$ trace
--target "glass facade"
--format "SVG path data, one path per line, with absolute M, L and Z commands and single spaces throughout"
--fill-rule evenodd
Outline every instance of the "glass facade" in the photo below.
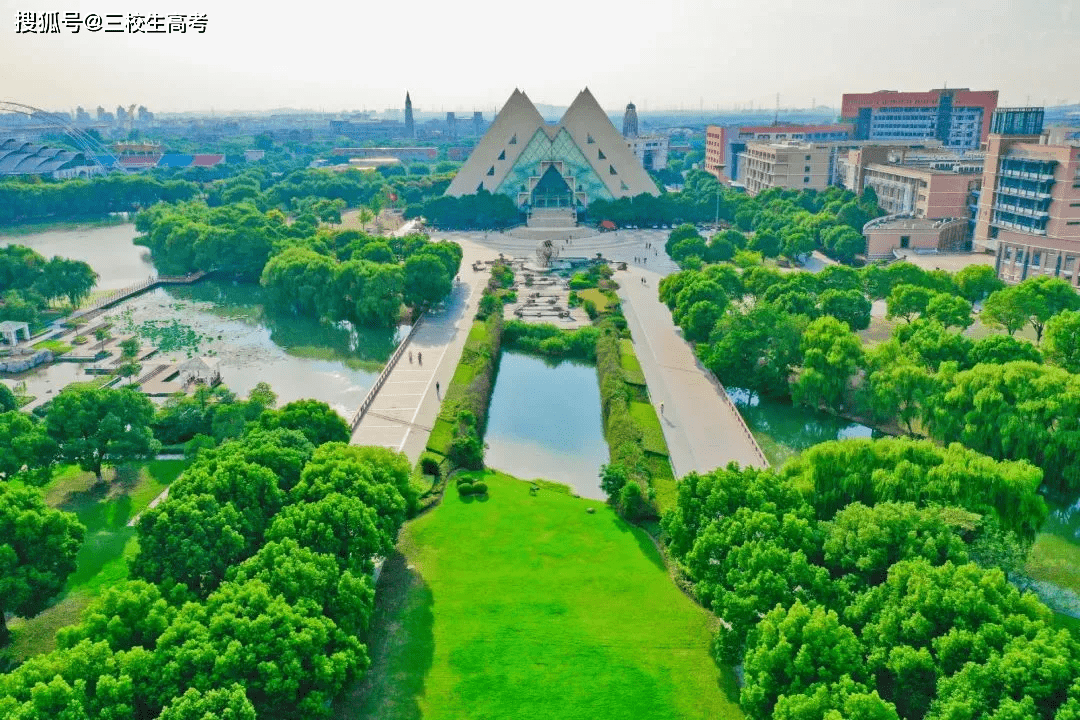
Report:
M 533 192 L 543 175 L 554 167 L 574 192 L 575 205 L 586 205 L 598 198 L 608 200 L 614 199 L 612 194 L 593 169 L 583 153 L 565 128 L 560 128 L 554 139 L 550 138 L 542 128 L 537 130 L 502 182 L 495 191 L 509 196 L 517 202 L 519 206 L 532 204 Z M 589 152 L 602 152 L 595 144 L 587 147 Z

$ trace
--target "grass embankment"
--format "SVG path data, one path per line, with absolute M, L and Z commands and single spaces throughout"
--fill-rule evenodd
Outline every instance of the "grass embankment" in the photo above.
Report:
M 544 483 L 534 496 L 529 484 L 491 471 L 481 473 L 490 490 L 487 498 L 449 496 L 433 511 L 412 521 L 402 530 L 398 553 L 383 568 L 370 648 L 374 664 L 363 684 L 339 704 L 337 717 L 387 720 L 461 718 L 659 719 L 738 718 L 737 693 L 731 671 L 717 667 L 707 651 L 716 619 L 676 589 L 647 533 L 626 523 L 603 503 L 573 498 L 562 488 Z
M 475 416 L 482 435 L 498 363 L 502 331 L 502 312 L 490 314 L 485 320 L 475 320 L 467 338 L 460 361 L 450 382 L 445 389 L 442 406 L 427 442 L 427 450 L 442 457 L 449 456 L 458 414 L 463 410 L 468 410 Z
M 119 225 L 130 223 L 131 220 L 118 216 L 108 216 L 104 217 L 90 217 L 73 220 L 45 220 L 37 222 L 22 222 L 14 225 L 0 226 L 0 236 L 15 236 L 35 234 L 50 231 L 60 231 L 81 230 Z
M 1080 547 L 1057 535 L 1042 533 L 1037 536 L 1029 555 L 1026 570 L 1028 575 L 1034 579 L 1050 582 L 1080 595 Z
M 126 524 L 142 510 L 183 471 L 186 461 L 153 461 L 142 466 L 128 466 L 106 472 L 107 483 L 97 483 L 94 475 L 72 467 L 64 468 L 42 489 L 45 500 L 52 507 L 75 513 L 86 528 L 84 540 L 78 553 L 76 570 L 69 576 L 66 588 L 53 605 L 37 616 L 28 620 L 19 618 L 9 621 L 13 641 L 5 651 L 17 660 L 54 649 L 56 629 L 77 622 L 82 611 L 103 588 L 126 578 L 128 570 L 127 560 L 136 553 L 135 528 Z

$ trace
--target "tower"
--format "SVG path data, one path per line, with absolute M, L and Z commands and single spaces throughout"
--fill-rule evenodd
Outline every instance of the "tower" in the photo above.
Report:
M 638 122 L 635 105 L 632 103 L 627 103 L 623 121 L 622 135 L 626 138 L 633 138 L 638 136 Z
M 407 91 L 405 103 L 405 133 L 406 137 L 411 138 L 415 137 L 414 122 L 413 112 L 411 99 Z

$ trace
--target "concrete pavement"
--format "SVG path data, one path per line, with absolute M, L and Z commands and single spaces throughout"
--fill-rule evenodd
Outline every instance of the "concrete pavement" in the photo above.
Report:
M 617 272 L 614 277 L 620 284 L 619 294 L 633 339 L 634 347 L 649 387 L 649 392 L 658 414 L 663 403 L 661 422 L 676 476 L 681 477 L 692 471 L 706 472 L 735 461 L 744 466 L 767 467 L 768 463 L 737 410 L 713 376 L 699 364 L 689 344 L 678 331 L 667 308 L 657 298 L 657 285 L 663 275 L 635 267 L 625 272 Z M 643 276 L 648 284 L 640 283 Z
M 441 310 L 428 313 L 352 436 L 350 444 L 383 446 L 405 453 L 414 464 L 423 451 L 441 405 L 441 392 L 436 392 L 436 382 L 444 392 L 458 364 L 483 289 L 489 277 L 487 269 L 475 273 L 470 266 L 474 261 L 496 259 L 498 252 L 477 245 L 464 238 L 454 237 L 462 247 L 463 257 L 459 277 L 449 299 Z

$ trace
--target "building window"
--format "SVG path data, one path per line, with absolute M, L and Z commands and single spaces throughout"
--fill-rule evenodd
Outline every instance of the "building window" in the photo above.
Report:
M 616 175 L 617 173 L 613 165 L 609 165 L 609 174 L 612 175 Z
M 1067 225 L 1071 226 L 1080 225 L 1080 221 L 1067 221 Z
M 1037 267 L 1041 266 L 1041 251 L 1033 251 L 1031 259 L 1031 264 Z
M 503 150 L 498 157 L 498 160 L 505 160 L 506 158 L 505 150 Z
M 910 244 L 910 236 L 901 236 L 900 241 L 900 248 L 909 248 Z
M 513 145 L 517 144 L 517 138 L 515 133 L 511 138 L 508 143 L 509 145 Z
M 1068 272 L 1072 271 L 1074 265 L 1075 257 L 1069 257 L 1064 258 L 1064 270 Z
M 591 135 L 592 134 L 587 134 L 587 144 L 594 144 L 595 142 Z
M 808 165 L 804 167 L 804 172 L 810 172 L 810 166 Z
M 605 154 L 600 150 L 598 148 L 598 159 L 602 160 L 606 158 Z
M 1008 262 L 1012 260 L 1013 256 L 1013 247 L 1006 247 L 1004 250 L 1004 260 Z
M 494 166 L 493 166 L 491 167 L 490 167 L 486 174 L 489 176 L 494 176 L 495 172 Z
M 811 156 L 806 154 L 805 159 L 807 161 L 811 160 Z
M 803 182 L 805 183 L 803 184 L 809 183 L 810 179 L 809 177 L 804 177 Z

